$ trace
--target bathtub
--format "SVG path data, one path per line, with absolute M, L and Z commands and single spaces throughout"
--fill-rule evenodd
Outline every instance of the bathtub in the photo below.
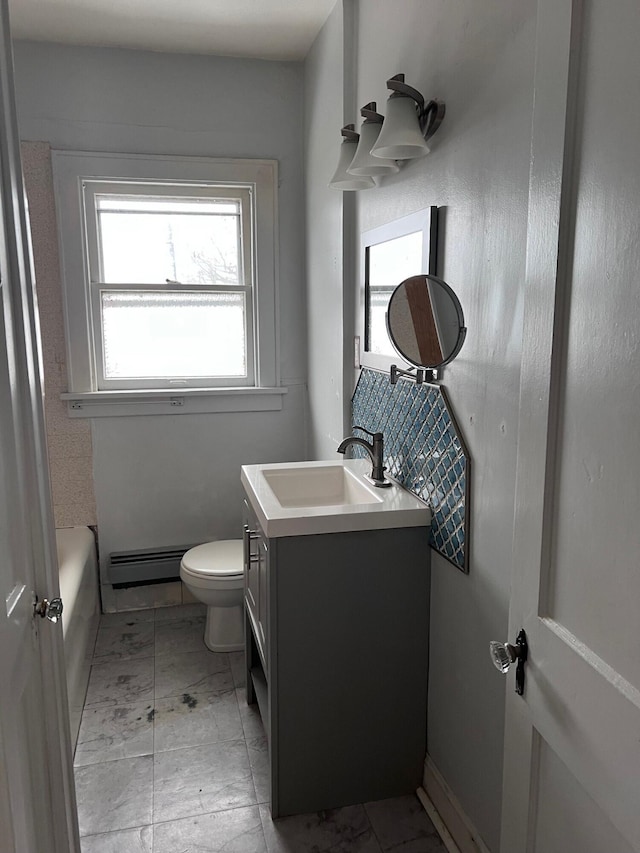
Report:
M 100 615 L 97 557 L 94 534 L 88 527 L 70 527 L 56 530 L 60 593 L 63 603 L 62 622 L 72 743 L 75 749 L 88 680 Z

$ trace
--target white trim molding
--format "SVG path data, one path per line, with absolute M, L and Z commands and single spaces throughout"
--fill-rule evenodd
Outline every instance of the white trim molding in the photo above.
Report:
M 59 398 L 66 402 L 69 418 L 88 418 L 117 416 L 208 413 L 219 412 L 280 411 L 283 406 L 283 396 L 289 392 L 287 387 L 256 388 L 203 388 L 187 389 L 94 391 L 90 392 L 65 392 Z
M 436 767 L 428 754 L 424 764 L 423 787 L 416 792 L 440 835 L 449 853 L 490 853 L 473 824 L 463 809 L 460 803 Z

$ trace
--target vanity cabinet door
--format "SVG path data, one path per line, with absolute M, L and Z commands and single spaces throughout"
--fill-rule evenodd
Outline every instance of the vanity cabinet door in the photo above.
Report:
M 258 544 L 259 557 L 258 560 L 258 594 L 257 627 L 258 635 L 257 640 L 262 649 L 263 657 L 266 661 L 266 653 L 268 634 L 269 608 L 268 588 L 269 578 L 269 553 L 268 542 L 265 538 L 261 538 Z
M 259 597 L 259 587 L 260 531 L 257 520 L 245 501 L 245 507 L 243 533 L 244 555 L 244 579 L 245 601 L 254 625 L 258 623 Z
M 245 500 L 244 509 L 244 527 L 243 531 L 244 545 L 244 573 L 245 603 L 249 615 L 252 630 L 260 656 L 265 674 L 267 670 L 268 602 L 268 542 L 250 505 Z

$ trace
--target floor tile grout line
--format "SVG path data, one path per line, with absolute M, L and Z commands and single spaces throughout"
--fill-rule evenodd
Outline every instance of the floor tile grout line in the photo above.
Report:
M 97 761 L 82 763 L 84 764 L 74 764 L 74 770 L 86 767 L 93 767 L 104 764 L 111 764 L 115 762 L 139 758 L 179 752 L 183 750 L 200 748 L 213 747 L 220 745 L 243 741 L 245 743 L 248 751 L 249 746 L 245 736 L 235 736 L 212 741 L 200 742 L 184 746 L 180 746 L 156 751 L 155 744 L 150 752 L 141 752 L 130 755 L 104 758 Z
M 256 805 L 259 805 L 258 798 L 258 794 L 255 780 L 255 776 L 249 755 L 249 749 L 248 744 L 246 738 L 242 738 L 247 756 L 247 761 L 251 778 L 252 785 L 256 802 Z
M 375 829 L 375 828 L 369 814 L 366 803 L 363 803 L 362 806 L 367 819 L 368 824 L 381 852 L 381 853 L 385 853 L 385 849 L 382 841 Z
M 149 699 L 140 699 L 137 697 L 106 701 L 83 706 L 83 714 L 85 710 L 97 710 L 112 707 L 118 707 L 127 705 L 142 704 L 146 702 L 154 702 L 167 699 L 177 699 L 184 695 L 186 691 L 182 688 L 179 692 L 161 696 L 155 696 L 155 689 Z M 213 696 L 220 695 L 232 692 L 236 689 L 233 685 L 220 688 L 202 690 L 190 688 L 188 692 L 194 696 Z
M 104 832 L 93 833 L 81 836 L 80 835 L 81 839 L 100 838 L 98 837 L 112 835 L 115 833 L 118 833 L 130 831 L 134 831 L 147 828 L 153 828 L 153 824 L 140 824 L 133 827 L 128 827 L 124 829 L 120 830 L 108 830 Z
M 121 662 L 128 662 L 142 660 L 147 660 L 154 657 L 150 655 L 148 656 L 128 656 L 108 658 L 98 657 L 92 665 L 101 666 L 99 665 Z
M 267 803 L 259 803 L 257 802 L 253 804 L 232 806 L 228 808 L 222 809 L 185 816 L 177 818 L 172 818 L 168 820 L 160 820 L 150 825 L 154 827 L 183 820 L 189 820 L 193 818 L 201 817 L 209 815 L 220 814 L 237 811 L 244 809 L 256 809 L 260 810 L 261 805 L 267 806 Z

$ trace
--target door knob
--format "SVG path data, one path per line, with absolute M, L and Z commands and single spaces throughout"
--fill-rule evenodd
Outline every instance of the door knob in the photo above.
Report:
M 489 647 L 491 659 L 495 666 L 501 673 L 506 674 L 513 663 L 517 661 L 516 672 L 516 693 L 521 696 L 524 691 L 524 684 L 525 678 L 524 667 L 528 654 L 528 646 L 525 632 L 522 628 L 517 636 L 515 645 L 508 643 L 503 643 L 496 641 L 490 641 Z
M 50 601 L 46 599 L 40 600 L 36 600 L 34 607 L 34 614 L 38 615 L 42 618 L 46 618 L 53 623 L 57 623 L 63 612 L 63 604 L 62 599 L 58 597 L 53 599 Z

